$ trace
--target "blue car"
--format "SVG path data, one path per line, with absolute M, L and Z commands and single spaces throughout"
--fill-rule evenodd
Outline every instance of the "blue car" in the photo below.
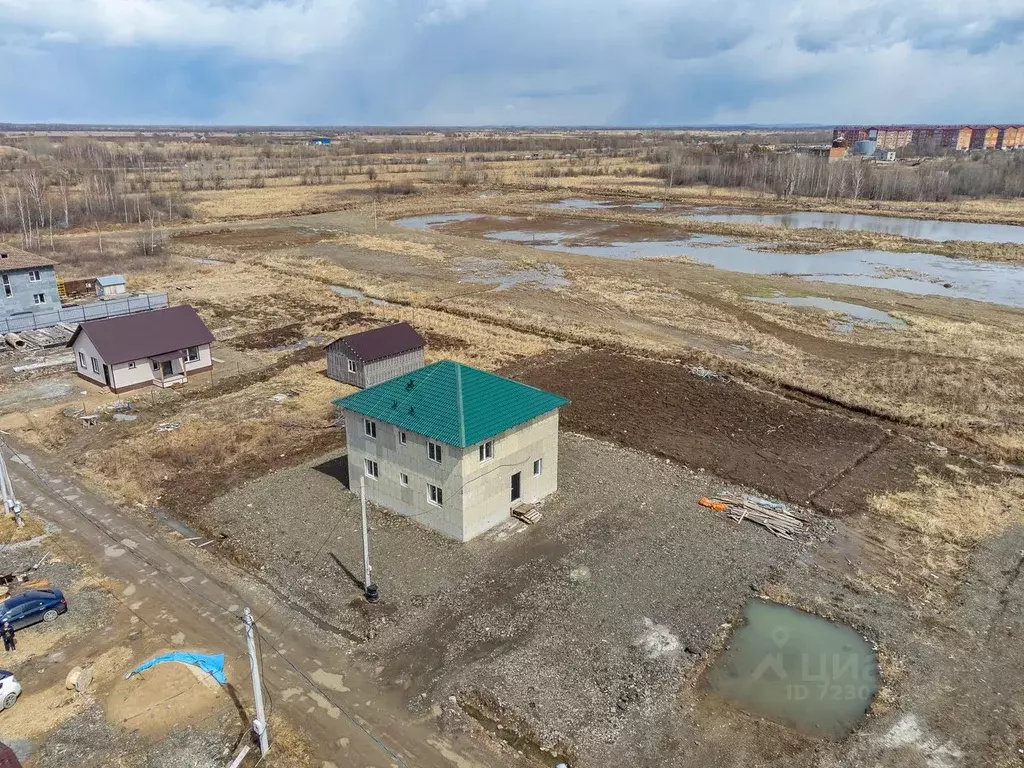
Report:
M 30 591 L 8 598 L 0 603 L 0 626 L 6 620 L 16 630 L 35 624 L 41 621 L 52 622 L 59 615 L 66 613 L 68 609 L 67 602 L 61 591 L 54 589 L 40 589 Z

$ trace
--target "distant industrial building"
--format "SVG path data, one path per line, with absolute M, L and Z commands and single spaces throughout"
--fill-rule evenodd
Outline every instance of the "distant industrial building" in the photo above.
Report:
M 1024 149 L 1024 123 L 1017 125 L 891 125 L 837 126 L 833 132 L 833 146 L 855 147 L 860 142 L 873 141 L 879 150 L 896 150 L 912 145 L 921 149 L 937 151 L 946 150 L 1001 150 Z

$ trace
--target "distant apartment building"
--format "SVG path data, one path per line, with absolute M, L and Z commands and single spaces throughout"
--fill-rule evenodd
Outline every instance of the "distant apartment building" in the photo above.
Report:
M 833 132 L 833 146 L 844 145 L 851 147 L 859 141 L 875 141 L 879 150 L 898 150 L 912 145 L 925 152 L 949 150 L 1007 150 L 1024 149 L 1024 123 L 1015 125 L 883 125 L 837 126 Z

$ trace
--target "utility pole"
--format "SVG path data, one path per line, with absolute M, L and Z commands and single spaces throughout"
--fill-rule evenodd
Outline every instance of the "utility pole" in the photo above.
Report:
M 366 507 L 365 476 L 360 475 L 361 524 L 364 568 L 364 596 L 369 603 L 376 603 L 379 599 L 378 587 L 372 582 L 371 573 Z
M 5 511 L 14 517 L 17 527 L 24 527 L 24 522 L 21 515 L 21 503 L 17 500 L 14 492 L 13 483 L 3 456 L 3 451 L 0 449 L 0 493 L 2 493 Z
M 260 673 L 260 666 L 256 650 L 254 624 L 251 611 L 247 606 L 243 612 L 243 619 L 250 662 L 252 684 L 254 697 L 256 716 L 251 726 L 258 737 L 262 757 L 266 755 L 269 749 L 268 731 L 264 709 Z

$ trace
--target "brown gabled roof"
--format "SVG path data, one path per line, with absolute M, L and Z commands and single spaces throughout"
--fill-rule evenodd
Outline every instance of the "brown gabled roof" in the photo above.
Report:
M 55 261 L 0 242 L 0 271 L 19 269 L 27 269 L 54 265 Z
M 191 306 L 183 305 L 82 323 L 69 342 L 72 347 L 80 333 L 85 333 L 105 363 L 113 365 L 182 350 L 189 347 L 212 343 L 215 339 L 209 329 Z
M 427 342 L 406 321 L 342 337 L 331 343 L 328 347 L 342 346 L 350 356 L 364 363 L 372 362 L 425 347 Z

